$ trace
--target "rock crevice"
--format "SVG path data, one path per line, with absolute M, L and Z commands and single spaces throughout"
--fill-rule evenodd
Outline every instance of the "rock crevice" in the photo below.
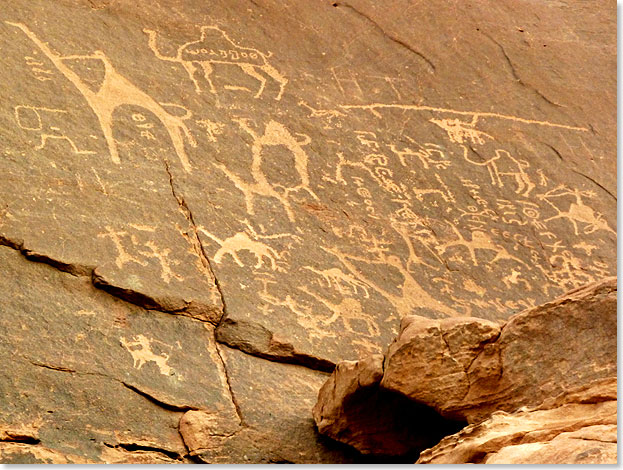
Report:
M 399 336 L 390 346 L 385 356 L 374 356 L 358 362 L 341 362 L 321 390 L 313 413 L 319 432 L 368 454 L 408 456 L 415 451 L 423 451 L 419 463 L 511 463 L 519 454 L 511 450 L 511 446 L 529 446 L 527 461 L 538 462 L 536 447 L 546 449 L 550 459 L 578 462 L 583 459 L 579 450 L 565 444 L 556 455 L 556 440 L 577 438 L 564 433 L 582 432 L 598 425 L 610 426 L 616 423 L 616 291 L 616 277 L 570 291 L 557 299 L 514 316 L 502 325 L 473 318 L 435 320 L 419 317 L 408 317 L 403 320 Z M 432 438 L 431 426 L 434 420 L 422 412 L 414 415 L 410 425 L 403 429 L 397 424 L 405 407 L 394 408 L 391 399 L 384 398 L 381 404 L 369 399 L 371 389 L 376 393 L 395 394 L 415 406 L 430 407 L 441 418 L 469 426 L 426 450 L 418 446 L 418 439 Z M 606 446 L 593 457 L 585 457 L 592 462 L 612 459 L 612 447 Z M 380 419 L 375 411 L 382 406 L 389 408 Z M 399 442 L 412 442 L 412 447 L 400 447 Z

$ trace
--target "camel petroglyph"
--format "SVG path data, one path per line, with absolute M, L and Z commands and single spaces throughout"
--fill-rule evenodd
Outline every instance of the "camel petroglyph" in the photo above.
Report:
M 149 29 L 142 30 L 148 35 L 148 44 L 157 58 L 166 61 L 178 63 L 183 67 L 193 83 L 197 93 L 203 93 L 201 84 L 197 77 L 198 69 L 201 69 L 203 78 L 207 84 L 211 93 L 218 94 L 211 77 L 214 71 L 213 64 L 224 64 L 235 65 L 248 75 L 260 82 L 260 86 L 254 97 L 259 98 L 263 93 L 267 83 L 267 79 L 262 73 L 278 83 L 280 88 L 276 100 L 280 100 L 288 80 L 275 68 L 268 61 L 272 54 L 265 54 L 256 49 L 238 46 L 226 33 L 217 26 L 201 26 L 200 31 L 200 38 L 183 44 L 178 47 L 174 56 L 167 56 L 162 54 L 157 45 L 157 33 Z

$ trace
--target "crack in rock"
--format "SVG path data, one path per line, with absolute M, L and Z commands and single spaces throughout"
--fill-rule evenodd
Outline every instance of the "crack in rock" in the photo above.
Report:
M 29 261 L 45 264 L 57 270 L 79 277 L 90 277 L 93 286 L 119 299 L 148 310 L 156 310 L 161 312 L 186 316 L 201 321 L 217 325 L 222 313 L 219 308 L 192 301 L 187 301 L 183 299 L 170 297 L 154 298 L 140 292 L 114 285 L 107 281 L 99 272 L 97 267 L 90 266 L 77 263 L 69 263 L 54 259 L 46 255 L 34 251 L 26 247 L 23 240 L 13 240 L 0 234 L 0 246 L 5 246 L 19 252 Z
M 216 321 L 215 325 L 221 320 L 226 313 L 226 304 L 222 289 L 213 269 L 209 258 L 206 253 L 200 238 L 198 230 L 193 214 L 183 196 L 179 195 L 175 188 L 174 179 L 168 162 L 165 158 L 164 165 L 169 178 L 169 182 L 172 194 L 177 203 L 179 209 L 191 227 L 193 236 L 188 238 L 188 242 L 190 243 L 199 259 L 209 280 L 214 283 L 219 294 L 220 300 L 222 307 L 220 311 L 220 316 Z
M 534 93 L 546 102 L 551 105 L 560 108 L 566 107 L 553 101 L 546 96 L 538 89 L 534 86 L 526 83 L 519 75 L 516 68 L 505 49 L 501 44 L 490 35 L 486 33 L 481 31 L 482 34 L 495 44 L 496 44 L 505 59 L 506 62 L 509 67 L 511 74 L 515 81 L 527 89 Z
M 351 5 L 346 3 L 337 3 L 337 2 L 332 5 L 336 7 L 342 6 L 354 12 L 355 14 L 364 19 L 385 37 L 394 43 L 397 44 L 415 55 L 426 63 L 433 73 L 436 71 L 436 65 L 422 53 L 400 39 L 389 34 L 374 20 Z
M 125 450 L 129 452 L 154 452 L 159 453 L 171 459 L 180 461 L 184 459 L 184 456 L 175 451 L 151 445 L 147 445 L 129 442 L 113 444 L 111 444 L 103 441 L 103 445 L 110 448 L 119 449 L 119 448 Z
M 34 366 L 48 369 L 54 371 L 67 373 L 86 376 L 95 376 L 105 378 L 119 383 L 126 388 L 139 395 L 156 405 L 169 411 L 180 412 L 184 412 L 192 410 L 200 410 L 200 408 L 191 405 L 170 403 L 162 398 L 155 396 L 153 392 L 148 392 L 136 386 L 125 381 L 103 373 L 97 372 L 90 372 L 80 371 L 62 366 L 47 364 L 38 361 L 34 361 L 24 356 L 20 356 Z
M 285 363 L 303 366 L 310 369 L 331 373 L 335 369 L 335 364 L 328 360 L 297 351 L 294 346 L 290 343 L 277 339 L 271 331 L 258 323 L 246 321 L 236 321 L 232 319 L 225 319 L 215 330 L 216 338 L 218 342 L 239 350 L 245 353 L 275 362 Z

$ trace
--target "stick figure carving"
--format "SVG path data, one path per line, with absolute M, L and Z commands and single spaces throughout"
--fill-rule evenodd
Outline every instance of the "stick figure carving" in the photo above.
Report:
M 25 25 L 21 23 L 5 22 L 20 29 L 48 58 L 54 65 L 78 90 L 82 94 L 97 117 L 106 140 L 113 163 L 120 163 L 117 145 L 113 136 L 113 112 L 122 105 L 137 106 L 150 110 L 166 127 L 175 149 L 185 171 L 190 172 L 191 166 L 185 151 L 183 135 L 187 139 L 191 146 L 196 147 L 196 142 L 181 118 L 168 113 L 163 106 L 137 87 L 122 75 L 118 73 L 104 52 L 98 50 L 88 55 L 75 55 L 63 56 L 53 51 L 42 41 Z M 93 59 L 101 61 L 104 67 L 104 78 L 97 91 L 93 91 L 80 76 L 64 63 L 68 60 L 86 60 Z
M 275 69 L 267 60 L 272 54 L 264 54 L 256 49 L 242 47 L 238 45 L 222 30 L 217 26 L 202 26 L 199 39 L 188 42 L 178 47 L 175 56 L 164 56 L 157 47 L 157 33 L 149 29 L 142 30 L 148 35 L 148 44 L 158 59 L 181 64 L 194 84 L 197 93 L 202 93 L 202 88 L 197 78 L 198 69 L 202 70 L 203 79 L 207 82 L 210 92 L 217 95 L 217 91 L 211 79 L 214 64 L 226 64 L 239 66 L 243 72 L 260 82 L 260 87 L 254 97 L 259 99 L 265 88 L 267 79 L 261 72 L 279 84 L 280 90 L 275 100 L 280 100 L 288 80 Z
M 471 232 L 471 240 L 467 240 L 456 227 L 450 224 L 451 227 L 457 236 L 457 240 L 448 242 L 437 246 L 436 249 L 440 254 L 444 254 L 449 247 L 458 246 L 464 246 L 469 252 L 474 266 L 478 266 L 476 250 L 486 250 L 493 251 L 497 254 L 488 264 L 493 264 L 494 262 L 506 259 L 514 261 L 525 266 L 525 262 L 509 253 L 504 247 L 495 243 L 488 233 L 482 230 L 475 230 Z
M 455 310 L 436 299 L 423 288 L 416 280 L 406 264 L 397 255 L 388 255 L 384 252 L 368 253 L 370 255 L 376 255 L 376 259 L 370 256 L 363 257 L 345 253 L 335 248 L 322 247 L 322 249 L 338 258 L 353 276 L 373 289 L 388 300 L 394 307 L 399 318 L 412 314 L 419 308 L 427 308 L 449 317 L 454 317 L 458 315 Z M 353 261 L 377 265 L 383 265 L 394 268 L 402 275 L 404 282 L 398 286 L 399 293 L 397 294 L 381 286 L 365 275 L 356 265 Z
M 95 154 L 96 152 L 88 150 L 79 150 L 73 140 L 65 134 L 62 128 L 61 116 L 65 116 L 68 112 L 66 110 L 22 105 L 18 105 L 14 109 L 15 118 L 18 125 L 21 129 L 38 134 L 40 141 L 34 148 L 38 150 L 42 149 L 46 146 L 49 139 L 66 140 L 75 154 Z
M 576 188 L 572 190 L 561 185 L 556 188 L 536 197 L 546 202 L 557 211 L 557 214 L 544 220 L 546 222 L 553 220 L 562 218 L 566 219 L 573 225 L 574 229 L 575 235 L 579 235 L 579 223 L 584 225 L 583 230 L 583 234 L 589 234 L 599 230 L 603 230 L 608 231 L 616 235 L 616 231 L 610 227 L 602 215 L 596 212 L 589 206 L 584 203 L 582 196 L 590 197 L 595 194 L 590 191 L 581 191 Z M 570 203 L 569 208 L 565 211 L 553 203 L 550 199 L 562 196 L 571 196 L 576 200 Z

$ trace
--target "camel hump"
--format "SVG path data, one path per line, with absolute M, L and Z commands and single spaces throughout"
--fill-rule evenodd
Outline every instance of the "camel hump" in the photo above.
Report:
M 262 53 L 254 49 L 239 46 L 229 39 L 222 30 L 214 28 L 205 28 L 203 32 L 203 40 L 189 44 L 183 48 L 181 59 L 187 61 L 192 61 L 225 62 L 258 65 L 262 65 L 266 62 Z

